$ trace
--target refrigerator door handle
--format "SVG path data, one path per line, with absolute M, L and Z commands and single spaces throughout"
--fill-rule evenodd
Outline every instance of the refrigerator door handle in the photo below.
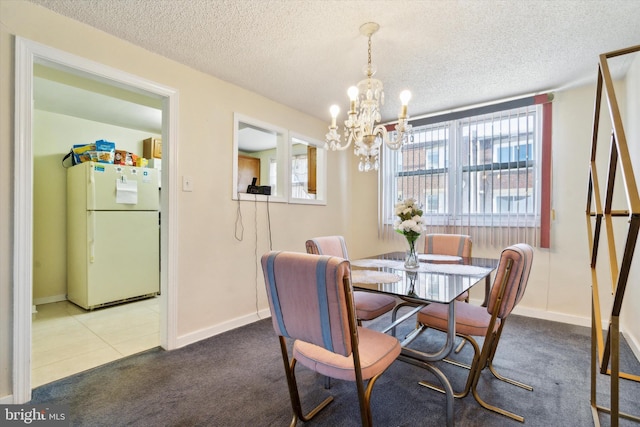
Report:
M 88 169 L 89 176 L 88 177 L 88 183 L 87 198 L 88 196 L 87 205 L 88 203 L 87 209 L 95 210 L 96 205 L 95 186 L 95 175 L 93 165 L 92 163 Z
M 95 260 L 95 247 L 96 225 L 96 217 L 95 212 L 89 211 L 88 213 L 90 218 L 89 225 L 89 237 L 89 262 L 94 264 Z

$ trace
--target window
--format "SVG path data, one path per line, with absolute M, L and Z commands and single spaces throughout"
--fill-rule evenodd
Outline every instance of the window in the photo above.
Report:
M 428 232 L 439 232 L 471 234 L 475 241 L 486 238 L 493 240 L 497 235 L 510 234 L 498 242 L 532 242 L 524 236 L 540 228 L 540 188 L 542 133 L 542 107 L 538 105 L 526 105 L 510 109 L 475 115 L 458 114 L 453 118 L 451 114 L 442 121 L 432 119 L 426 124 L 413 124 L 413 135 L 401 150 L 393 151 L 385 148 L 381 175 L 382 185 L 381 226 L 388 226 L 394 219 L 393 204 L 409 197 L 415 198 L 424 210 Z
M 437 212 L 440 210 L 440 206 L 439 202 L 440 198 L 438 194 L 430 194 L 432 195 L 427 195 L 426 200 L 426 212 L 432 213 Z

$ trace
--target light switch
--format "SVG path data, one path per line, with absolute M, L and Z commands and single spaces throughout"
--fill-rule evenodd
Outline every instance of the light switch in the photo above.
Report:
M 193 181 L 191 176 L 183 176 L 183 183 L 182 188 L 183 192 L 192 192 L 193 190 Z

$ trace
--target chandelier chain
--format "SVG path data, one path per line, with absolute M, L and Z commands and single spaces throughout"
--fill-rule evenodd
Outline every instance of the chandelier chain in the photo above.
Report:
M 368 38 L 368 61 L 367 76 L 370 78 L 372 75 L 372 65 L 371 54 L 372 50 L 371 48 L 372 44 L 371 39 L 371 35 L 369 35 Z

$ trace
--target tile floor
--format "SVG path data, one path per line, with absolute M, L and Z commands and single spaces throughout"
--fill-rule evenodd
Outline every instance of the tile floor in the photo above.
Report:
M 37 306 L 37 313 L 33 314 L 32 329 L 32 388 L 45 384 L 100 365 L 155 347 L 159 345 L 159 314 L 158 297 L 91 311 L 86 311 L 67 301 L 41 305 Z

